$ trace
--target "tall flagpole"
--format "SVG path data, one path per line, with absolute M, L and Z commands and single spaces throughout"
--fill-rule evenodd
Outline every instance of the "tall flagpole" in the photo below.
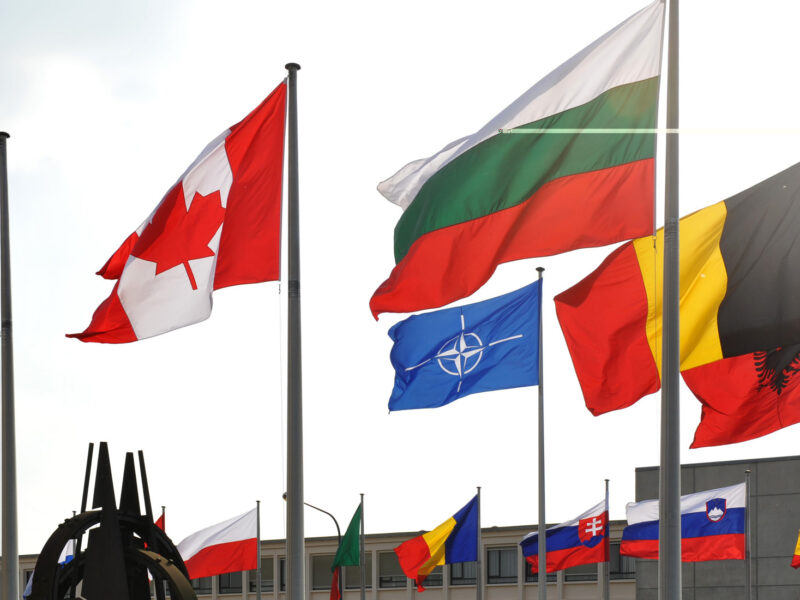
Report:
M 745 600 L 752 600 L 752 583 L 751 578 L 752 558 L 751 551 L 752 547 L 751 542 L 751 535 L 752 531 L 751 526 L 752 504 L 751 503 L 751 472 L 749 468 L 745 472 L 745 508 L 746 512 L 745 535 L 746 546 L 745 553 Z
M 610 526 L 608 516 L 610 516 L 609 497 L 609 479 L 605 479 L 605 506 L 607 517 L 605 529 L 605 538 L 603 542 L 606 547 L 606 559 L 603 564 L 603 569 L 602 600 L 610 600 Z
M 364 515 L 364 494 L 360 493 L 360 511 L 361 517 L 359 543 L 360 580 L 360 596 L 361 600 L 365 600 L 366 594 L 366 571 L 365 548 L 365 538 Z
M 476 569 L 476 600 L 483 600 L 482 578 L 481 575 L 482 563 L 481 559 L 482 555 L 481 518 L 481 487 L 477 486 L 477 526 Z
M 537 267 L 540 284 L 539 323 L 538 408 L 538 500 L 539 507 L 538 516 L 538 600 L 546 600 L 547 596 L 546 545 L 545 492 L 544 428 L 543 362 L 543 335 L 541 291 L 543 284 L 542 279 L 543 267 Z
M 287 335 L 288 339 L 287 374 L 287 530 L 286 542 L 287 600 L 305 600 L 305 578 L 304 521 L 302 392 L 299 244 L 299 211 L 297 101 L 296 75 L 301 66 L 295 63 L 289 63 L 285 66 L 288 71 L 287 152 L 287 219 L 288 241 L 287 245 L 288 283 L 288 318 Z
M 256 600 L 262 600 L 261 579 L 261 557 L 260 518 L 260 500 L 257 500 L 257 543 L 256 556 L 257 560 L 256 577 Z
M 6 139 L 10 138 L 8 133 L 0 131 L 0 285 L 2 289 L 0 299 L 2 306 L 0 310 L 2 345 L 2 547 L 2 598 L 14 599 L 19 598 L 18 577 L 19 564 L 18 560 L 15 425 L 11 300 L 9 223 Z
M 679 125 L 679 0 L 669 0 L 669 26 L 668 49 L 666 162 L 665 197 L 662 375 L 659 528 L 659 600 L 680 600 L 682 591 L 681 568 L 680 474 L 679 379 L 680 360 L 679 355 L 679 143 L 678 132 Z

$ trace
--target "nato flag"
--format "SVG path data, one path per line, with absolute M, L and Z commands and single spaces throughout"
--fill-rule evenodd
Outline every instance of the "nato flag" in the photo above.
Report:
M 538 385 L 541 279 L 521 289 L 486 301 L 412 316 L 394 325 L 388 332 L 394 343 L 390 357 L 396 373 L 394 387 L 389 402 L 389 411 L 439 407 L 470 394 L 500 389 Z

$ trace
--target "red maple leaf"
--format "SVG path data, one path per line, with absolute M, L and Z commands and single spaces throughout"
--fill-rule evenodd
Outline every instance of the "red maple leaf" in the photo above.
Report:
M 187 212 L 185 203 L 182 182 L 169 191 L 154 215 L 150 224 L 144 229 L 131 254 L 138 258 L 156 263 L 156 275 L 183 263 L 193 290 L 197 290 L 197 285 L 189 264 L 189 260 L 210 257 L 215 253 L 207 246 L 224 220 L 225 210 L 221 205 L 220 192 L 216 191 L 206 196 L 196 193 Z

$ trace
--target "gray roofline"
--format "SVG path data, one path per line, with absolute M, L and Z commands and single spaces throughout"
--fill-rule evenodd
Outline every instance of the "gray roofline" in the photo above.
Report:
M 800 455 L 794 455 L 796 456 L 773 457 L 754 459 L 742 459 L 726 461 L 719 461 L 699 463 L 682 463 L 680 468 L 689 467 L 709 467 L 740 464 L 749 464 L 769 462 L 778 462 L 785 461 L 800 460 Z M 636 467 L 635 472 L 658 470 L 659 466 L 649 466 L 647 467 Z

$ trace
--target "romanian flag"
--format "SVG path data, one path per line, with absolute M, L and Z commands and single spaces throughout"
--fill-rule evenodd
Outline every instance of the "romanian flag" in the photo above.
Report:
M 479 518 L 478 496 L 476 496 L 453 516 L 433 530 L 405 542 L 394 549 L 402 569 L 409 578 L 414 579 L 419 591 L 424 591 L 423 583 L 426 577 L 439 565 L 473 561 L 477 561 L 477 542 Z
M 600 246 L 652 232 L 653 216 L 655 128 L 659 85 L 664 3 L 657 0 L 614 28 L 546 76 L 476 132 L 450 143 L 433 156 L 412 161 L 378 186 L 379 193 L 405 210 L 394 231 L 395 268 L 373 295 L 369 305 L 375 318 L 382 312 L 409 312 L 438 307 L 470 295 L 488 280 L 499 264 L 525 258 L 552 255 L 578 248 Z
M 791 566 L 796 569 L 800 567 L 800 531 L 799 533 L 797 542 L 792 559 Z
M 694 213 L 680 220 L 680 371 L 698 368 L 730 357 L 782 348 L 800 342 L 800 245 L 800 163 L 734 196 Z M 588 408 L 595 415 L 628 406 L 660 387 L 662 312 L 663 230 L 655 237 L 638 238 L 618 248 L 588 277 L 555 298 L 557 313 Z

